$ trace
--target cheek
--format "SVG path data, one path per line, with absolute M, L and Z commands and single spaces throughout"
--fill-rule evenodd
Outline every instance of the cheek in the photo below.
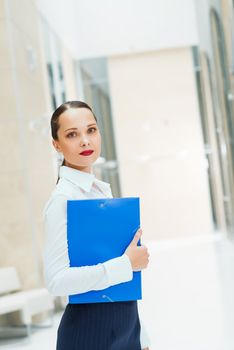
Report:
M 77 149 L 77 142 L 76 142 L 72 141 L 74 142 L 65 142 L 63 146 L 64 152 L 65 153 L 72 153 L 76 151 Z
M 100 152 L 101 146 L 101 137 L 100 135 L 97 139 L 97 144 L 96 142 L 97 146 L 97 147 L 99 150 Z
M 97 134 L 94 136 L 93 134 L 92 142 L 93 143 L 91 143 L 93 147 L 95 150 L 95 154 L 99 154 L 101 150 L 101 138 L 99 133 L 99 135 Z

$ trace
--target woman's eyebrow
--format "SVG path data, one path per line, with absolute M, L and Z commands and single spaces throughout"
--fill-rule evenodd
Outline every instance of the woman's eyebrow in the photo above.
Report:
M 79 128 L 68 128 L 70 129 L 66 129 L 64 132 L 68 131 L 69 130 L 76 130 Z M 92 124 L 87 125 L 87 127 L 91 127 L 90 126 L 96 125 L 96 123 L 92 123 Z
M 77 130 L 77 128 L 68 128 L 70 129 L 66 129 L 64 132 L 68 131 L 69 130 Z

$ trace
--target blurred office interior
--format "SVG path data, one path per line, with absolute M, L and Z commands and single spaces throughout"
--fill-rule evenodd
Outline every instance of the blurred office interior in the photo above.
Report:
M 144 300 L 141 304 L 141 310 L 152 341 L 151 349 L 230 350 L 234 348 L 234 336 L 231 329 L 234 319 L 233 283 L 234 261 L 234 102 L 234 1 L 230 0 L 98 0 L 0 0 L 0 40 L 1 168 L 0 173 L 1 199 L 0 270 L 13 266 L 17 271 L 23 291 L 45 287 L 43 277 L 43 249 L 44 239 L 42 210 L 56 183 L 58 167 L 57 156 L 52 146 L 49 121 L 53 110 L 66 100 L 83 100 L 93 106 L 103 138 L 102 155 L 93 169 L 98 178 L 111 183 L 114 196 L 139 196 L 141 200 L 141 219 L 145 243 L 150 247 L 151 265 L 144 273 Z M 31 338 L 23 336 L 0 340 L 1 348 L 24 349 L 52 349 L 56 328 L 66 301 L 54 298 L 55 326 L 34 330 Z M 5 313 L 0 311 L 0 324 L 4 331 L 20 321 L 16 313 Z M 47 309 L 42 314 L 33 315 L 33 320 L 47 322 Z

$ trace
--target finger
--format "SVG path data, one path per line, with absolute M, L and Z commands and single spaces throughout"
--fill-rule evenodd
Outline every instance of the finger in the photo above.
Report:
M 140 228 L 136 233 L 131 243 L 131 245 L 137 245 L 138 242 L 142 234 L 142 230 Z

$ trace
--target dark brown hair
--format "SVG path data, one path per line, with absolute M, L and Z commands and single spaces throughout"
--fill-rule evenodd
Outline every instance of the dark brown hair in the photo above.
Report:
M 59 122 L 59 118 L 61 114 L 65 112 L 66 110 L 80 108 L 85 108 L 89 109 L 92 113 L 96 121 L 97 121 L 97 119 L 91 107 L 87 104 L 85 102 L 79 101 L 73 100 L 75 101 L 68 101 L 59 106 L 53 113 L 50 121 L 51 129 L 51 133 L 52 137 L 54 140 L 58 140 L 58 131 L 60 126 Z M 62 165 L 65 165 L 65 160 L 64 158 Z M 58 183 L 59 177 L 58 178 L 56 184 Z

